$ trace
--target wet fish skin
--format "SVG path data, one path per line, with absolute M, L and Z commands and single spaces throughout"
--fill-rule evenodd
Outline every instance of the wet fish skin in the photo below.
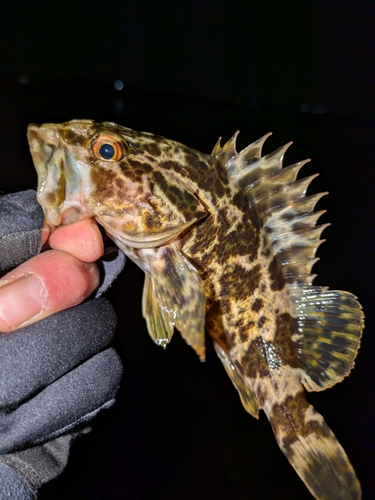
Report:
M 205 326 L 213 341 L 217 353 L 236 388 L 247 411 L 255 417 L 262 408 L 269 419 L 279 445 L 314 497 L 320 499 L 357 499 L 361 497 L 359 481 L 344 451 L 322 418 L 306 400 L 304 390 L 322 390 L 340 381 L 352 368 L 364 322 L 360 306 L 352 294 L 313 286 L 311 271 L 324 226 L 315 226 L 321 212 L 312 212 L 320 195 L 305 197 L 306 190 L 313 177 L 300 181 L 295 179 L 304 162 L 281 169 L 285 146 L 265 157 L 260 156 L 265 137 L 237 154 L 234 137 L 221 148 L 219 141 L 210 156 L 163 137 L 131 130 L 112 123 L 96 123 L 90 120 L 75 120 L 61 124 L 30 125 L 28 131 L 30 147 L 38 174 L 38 197 L 51 227 L 74 222 L 87 217 L 94 217 L 129 258 L 138 264 L 146 274 L 143 302 L 143 311 L 151 338 L 164 348 L 170 340 L 175 326 L 203 361 L 205 356 L 204 339 Z M 118 158 L 103 158 L 100 153 L 102 145 L 113 147 Z

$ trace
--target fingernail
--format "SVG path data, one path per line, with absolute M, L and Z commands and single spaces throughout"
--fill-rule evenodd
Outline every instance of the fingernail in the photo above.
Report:
M 0 329 L 10 327 L 18 327 L 41 312 L 46 306 L 47 298 L 41 283 L 34 275 L 26 275 L 10 283 L 0 287 Z

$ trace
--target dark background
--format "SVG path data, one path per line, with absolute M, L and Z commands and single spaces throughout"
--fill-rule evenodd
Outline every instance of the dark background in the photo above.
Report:
M 286 155 L 286 165 L 310 156 L 315 160 L 304 169 L 304 175 L 318 171 L 322 174 L 313 184 L 310 192 L 331 191 L 319 202 L 318 209 L 329 209 L 321 220 L 333 222 L 323 235 L 329 240 L 317 251 L 321 261 L 313 268 L 319 275 L 315 283 L 354 292 L 362 302 L 367 318 L 367 326 L 354 371 L 344 382 L 327 391 L 308 395 L 309 399 L 324 416 L 346 450 L 362 484 L 365 499 L 374 498 L 374 358 L 374 195 L 375 69 L 375 3 L 368 1 L 166 1 L 1 1 L 0 5 L 0 194 L 36 187 L 36 178 L 24 133 L 29 122 L 58 122 L 76 118 L 115 121 L 129 127 L 163 135 L 208 153 L 220 135 L 226 139 L 241 128 L 238 144 L 241 149 L 270 130 L 274 132 L 264 149 L 269 152 L 293 138 L 294 144 Z M 43 488 L 40 499 L 219 500 L 307 499 L 311 497 L 279 449 L 264 414 L 257 423 L 244 410 L 208 339 L 207 363 L 202 364 L 177 333 L 165 352 L 150 341 L 141 314 L 142 274 L 131 262 L 107 294 L 120 315 L 116 343 L 126 370 L 116 406 L 98 417 L 91 434 L 75 443 L 66 472 Z M 124 88 L 117 92 L 113 81 L 122 80 Z

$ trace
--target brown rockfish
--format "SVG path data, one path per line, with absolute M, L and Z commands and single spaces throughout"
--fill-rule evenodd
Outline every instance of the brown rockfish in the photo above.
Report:
M 247 411 L 257 419 L 259 408 L 266 413 L 281 449 L 315 498 L 331 500 L 361 498 L 360 485 L 345 452 L 321 416 L 306 400 L 304 391 L 321 391 L 341 381 L 352 368 L 363 326 L 361 306 L 352 294 L 313 285 L 312 268 L 322 232 L 326 225 L 315 225 L 323 211 L 314 212 L 315 203 L 326 193 L 306 196 L 306 189 L 315 176 L 296 180 L 298 173 L 307 160 L 282 168 L 283 156 L 289 144 L 265 156 L 261 156 L 262 146 L 268 134 L 238 153 L 235 146 L 237 134 L 222 147 L 219 139 L 210 156 L 159 136 L 133 130 L 111 123 L 96 123 L 91 120 L 75 120 L 62 124 L 29 125 L 28 138 L 38 177 L 38 198 L 51 228 L 92 217 L 102 225 L 121 250 L 145 272 L 143 311 L 151 338 L 164 348 L 171 339 L 175 327 L 203 361 L 205 357 L 205 327 L 212 339 L 216 350 Z

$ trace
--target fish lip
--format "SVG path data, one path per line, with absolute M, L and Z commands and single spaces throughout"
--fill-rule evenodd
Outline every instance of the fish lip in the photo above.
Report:
M 36 123 L 30 123 L 27 128 L 27 136 L 28 136 L 32 133 L 38 132 L 39 129 L 41 125 Z
M 27 128 L 27 138 L 31 154 L 38 174 L 43 172 L 44 167 L 48 167 L 48 162 L 55 148 L 59 147 L 61 140 L 58 128 L 52 124 L 45 124 L 41 125 L 36 123 L 30 123 Z
M 32 123 L 28 125 L 27 131 L 27 135 L 29 142 L 33 140 L 37 140 L 41 146 L 48 145 L 55 146 L 59 146 L 61 142 L 61 134 L 60 136 L 61 128 L 56 124 L 48 123 L 40 125 L 36 123 Z
M 40 125 L 38 124 L 33 123 L 28 125 L 27 130 L 27 138 L 29 145 L 31 154 L 34 159 L 35 155 L 39 156 L 40 154 L 41 146 L 41 142 L 39 136 L 39 131 Z

